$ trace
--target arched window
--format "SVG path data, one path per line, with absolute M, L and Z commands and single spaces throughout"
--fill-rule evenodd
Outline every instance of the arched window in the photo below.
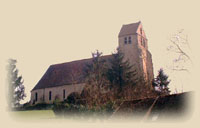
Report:
M 36 91 L 35 96 L 35 101 L 39 100 L 38 99 L 38 95 Z
M 143 39 L 143 46 L 145 49 L 145 39 Z
M 131 44 L 132 43 L 131 36 L 129 36 L 128 39 L 129 44 Z
M 142 36 L 141 39 L 141 44 L 145 49 L 145 40 Z
M 124 43 L 127 44 L 127 37 L 124 38 Z
M 143 40 L 142 33 L 143 35 L 142 31 L 142 28 L 140 28 L 140 33 L 141 41 L 141 45 L 144 46 L 143 44 Z
M 49 91 L 49 100 L 51 100 L 51 95 L 52 95 L 51 91 Z
M 65 88 L 63 91 L 63 99 L 65 99 Z

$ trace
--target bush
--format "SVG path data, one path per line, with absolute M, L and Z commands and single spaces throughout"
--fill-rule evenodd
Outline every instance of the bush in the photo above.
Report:
M 79 93 L 75 92 L 74 92 L 70 94 L 65 101 L 66 103 L 73 104 L 80 104 L 80 101 L 81 97 Z
M 83 96 L 78 93 L 74 92 L 69 95 L 67 99 L 61 102 L 58 101 L 54 102 L 53 106 L 53 110 L 55 114 L 55 115 L 59 116 L 63 116 L 72 118 L 76 117 L 81 118 L 87 116 L 91 117 L 98 116 L 107 116 L 112 114 L 114 110 L 113 108 L 113 104 L 112 102 L 108 102 L 101 105 L 102 106 L 96 105 L 90 106 L 87 104 L 85 104 L 85 102 L 83 98 Z
M 72 104 L 64 103 L 58 102 L 60 103 L 54 104 L 53 110 L 55 114 L 55 115 L 59 116 L 72 117 L 70 118 L 79 117 L 81 118 L 87 116 L 91 117 L 98 116 L 108 116 L 112 114 L 114 110 L 113 107 L 113 103 L 109 103 L 104 105 L 105 106 L 100 107 L 94 106 L 91 108 L 88 107 L 88 106 L 80 104 Z
M 53 108 L 53 104 L 39 103 L 37 104 L 32 106 L 28 104 L 24 105 L 23 110 L 48 110 Z

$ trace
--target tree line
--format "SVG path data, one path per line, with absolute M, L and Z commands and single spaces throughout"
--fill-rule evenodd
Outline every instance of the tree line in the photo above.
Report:
M 158 76 L 154 79 L 152 84 L 150 84 L 146 81 L 139 75 L 137 70 L 134 66 L 129 63 L 129 60 L 124 60 L 124 56 L 122 52 L 118 49 L 117 50 L 114 54 L 113 52 L 111 59 L 107 60 L 106 60 L 102 57 L 102 53 L 97 50 L 95 53 L 92 53 L 92 63 L 88 64 L 86 68 L 85 69 L 85 82 L 86 84 L 84 89 L 81 95 L 81 99 L 84 99 L 87 105 L 87 106 L 91 107 L 95 106 L 100 107 L 106 104 L 111 102 L 114 103 L 126 100 L 130 100 L 141 99 L 150 97 L 154 97 L 158 95 L 166 95 L 170 93 L 168 86 L 169 82 L 168 77 L 163 71 L 161 68 L 159 71 Z M 159 88 L 160 90 L 156 89 Z
M 84 72 L 85 85 L 84 89 L 80 96 L 74 95 L 72 99 L 76 100 L 77 96 L 79 100 L 84 100 L 85 104 L 90 108 L 95 106 L 100 107 L 110 103 L 115 104 L 122 102 L 120 101 L 128 100 L 132 100 L 145 98 L 152 97 L 159 95 L 168 95 L 170 92 L 168 87 L 169 81 L 167 76 L 162 69 L 159 70 L 158 75 L 153 81 L 152 85 L 146 82 L 143 78 L 138 75 L 138 71 L 134 66 L 129 63 L 129 60 L 124 60 L 124 56 L 122 52 L 118 48 L 117 51 L 113 54 L 109 60 L 105 60 L 102 55 L 102 53 L 97 50 L 96 52 L 92 53 L 92 62 L 86 65 Z M 7 67 L 8 71 L 7 82 L 8 80 L 8 106 L 12 109 L 20 106 L 20 101 L 26 97 L 24 84 L 23 83 L 22 76 L 18 76 L 18 70 L 16 67 L 17 60 L 9 59 Z

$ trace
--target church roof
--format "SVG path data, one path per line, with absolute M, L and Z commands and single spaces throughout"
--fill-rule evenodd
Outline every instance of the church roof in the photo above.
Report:
M 36 85 L 32 90 L 48 88 L 60 86 L 67 85 L 75 84 L 84 83 L 84 69 L 86 65 L 91 63 L 92 62 L 92 58 L 88 58 L 90 59 L 86 59 L 69 62 L 58 64 L 51 65 L 47 70 L 46 72 Z M 107 56 L 102 56 L 102 59 L 105 59 L 108 63 L 108 60 L 113 56 L 111 55 L 105 55 Z
M 119 33 L 118 37 L 119 37 L 123 36 L 137 33 L 137 31 L 138 27 L 141 22 L 140 21 L 135 23 L 123 25 Z

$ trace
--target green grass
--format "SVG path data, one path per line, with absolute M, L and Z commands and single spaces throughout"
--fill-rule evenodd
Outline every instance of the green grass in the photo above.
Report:
M 24 119 L 48 119 L 55 118 L 55 115 L 53 111 L 51 110 L 30 110 L 26 111 L 15 111 L 9 112 L 12 117 Z

